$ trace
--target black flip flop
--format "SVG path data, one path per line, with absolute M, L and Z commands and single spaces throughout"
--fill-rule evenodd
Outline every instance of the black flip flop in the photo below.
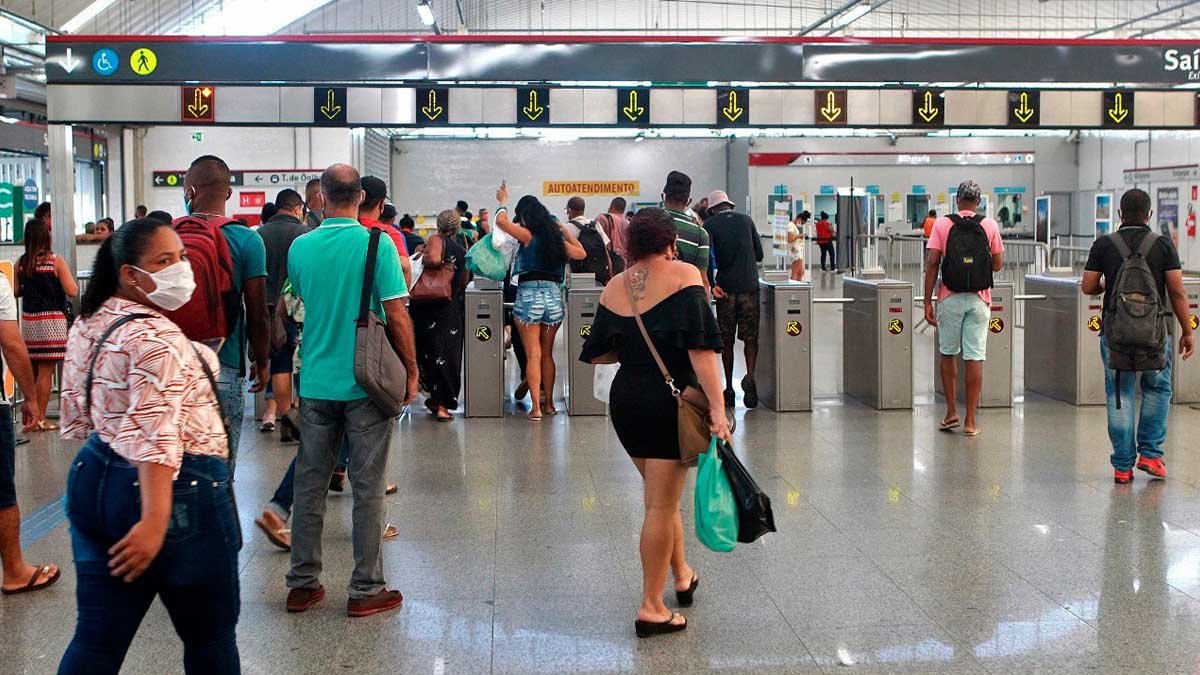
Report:
M 681 616 L 677 613 L 673 613 L 665 622 L 657 622 L 638 620 L 635 621 L 635 630 L 638 638 L 644 638 L 683 631 L 688 625 L 686 620 L 680 624 L 676 624 L 672 623 L 677 616 Z
M 676 590 L 676 596 L 678 604 L 682 607 L 689 607 L 693 605 L 694 601 L 694 595 L 698 587 L 699 581 L 698 575 L 694 574 L 689 588 L 685 591 L 680 591 Z
M 0 593 L 7 596 L 21 594 L 45 589 L 53 585 L 61 576 L 61 569 L 57 569 L 53 575 L 46 576 L 50 570 L 51 565 L 43 565 L 32 575 L 28 583 L 23 587 L 16 589 L 0 589 Z M 41 584 L 37 583 L 39 579 L 45 579 Z

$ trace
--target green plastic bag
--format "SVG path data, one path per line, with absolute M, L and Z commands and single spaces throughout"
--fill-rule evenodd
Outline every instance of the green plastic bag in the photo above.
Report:
M 502 252 L 495 247 L 492 240 L 492 233 L 489 232 L 467 251 L 466 262 L 467 268 L 477 276 L 496 281 L 504 281 L 507 276 L 512 257 Z
M 699 456 L 694 503 L 696 534 L 701 543 L 713 551 L 722 552 L 732 551 L 736 545 L 738 533 L 738 515 L 735 498 L 717 449 L 717 439 L 713 436 L 707 451 Z

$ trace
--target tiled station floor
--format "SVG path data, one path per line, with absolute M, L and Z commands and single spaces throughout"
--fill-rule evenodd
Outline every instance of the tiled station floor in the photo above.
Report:
M 326 602 L 304 615 L 284 613 L 286 554 L 268 544 L 251 523 L 295 451 L 250 427 L 244 432 L 237 488 L 246 543 L 241 555 L 242 610 L 239 641 L 245 673 L 816 673 L 1175 674 L 1200 672 L 1200 411 L 1175 406 L 1167 446 L 1170 480 L 1112 485 L 1104 411 L 1021 395 L 1015 408 L 982 412 L 983 435 L 972 439 L 935 431 L 940 412 L 930 384 L 931 335 L 916 334 L 917 408 L 912 412 L 879 412 L 837 396 L 841 337 L 832 306 L 814 328 L 818 400 L 813 413 L 785 414 L 738 408 L 737 450 L 774 501 L 779 533 L 725 555 L 704 550 L 691 535 L 690 502 L 685 507 L 691 561 L 703 579 L 685 634 L 638 641 L 632 625 L 641 588 L 637 541 L 641 517 L 640 482 L 605 418 L 552 417 L 536 425 L 519 416 L 438 423 L 418 413 L 399 422 L 388 472 L 401 489 L 387 504 L 401 537 L 385 544 L 387 580 L 406 595 L 402 610 L 366 619 L 346 618 L 344 589 L 350 570 L 350 494 L 331 495 L 326 532 Z M 16 451 L 30 561 L 63 564 L 65 576 L 53 590 L 0 600 L 0 673 L 53 673 L 73 630 L 74 583 L 67 532 L 57 505 L 75 445 L 42 436 Z M 132 647 L 125 673 L 181 673 L 181 647 L 160 604 L 155 606 Z

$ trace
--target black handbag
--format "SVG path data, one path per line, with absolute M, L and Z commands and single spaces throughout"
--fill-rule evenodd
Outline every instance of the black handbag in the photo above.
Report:
M 728 443 L 719 442 L 717 450 L 734 495 L 738 514 L 738 543 L 751 543 L 768 533 L 775 533 L 776 529 L 770 499 L 758 486 Z

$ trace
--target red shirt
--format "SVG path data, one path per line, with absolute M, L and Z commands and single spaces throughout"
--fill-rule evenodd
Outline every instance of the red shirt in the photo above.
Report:
M 385 233 L 391 238 L 395 245 L 400 257 L 405 258 L 409 257 L 403 234 L 398 230 L 375 220 L 364 218 L 359 218 L 359 222 L 365 227 L 381 229 Z
M 827 220 L 819 220 L 816 224 L 816 239 L 817 243 L 828 243 L 832 241 L 833 237 L 831 223 Z

